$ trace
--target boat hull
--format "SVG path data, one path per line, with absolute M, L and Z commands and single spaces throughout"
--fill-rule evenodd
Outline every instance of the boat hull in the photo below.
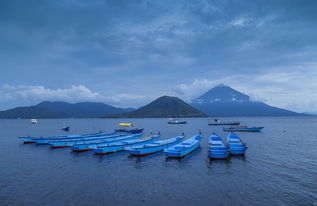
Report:
M 214 133 L 209 137 L 209 151 L 208 149 L 209 154 L 209 158 L 214 159 L 227 159 L 229 156 L 229 152 L 228 147 L 225 143 L 222 138 Z
M 247 147 L 243 145 L 244 146 L 238 147 L 234 147 L 229 145 L 230 151 L 230 155 L 242 156 L 245 155 L 245 154 Z
M 193 146 L 186 149 L 187 150 L 177 151 L 169 151 L 165 152 L 165 153 L 167 157 L 178 158 L 182 158 L 188 155 L 200 147 L 200 143 L 198 141 L 197 143 L 193 145 Z
M 209 150 L 209 158 L 214 159 L 227 159 L 229 157 L 229 153 L 227 149 L 217 149 L 219 150 L 211 149 L 213 150 Z
M 85 139 L 70 141 L 72 140 L 62 141 L 56 141 L 47 143 L 52 147 L 63 146 L 87 145 L 98 144 L 100 144 L 105 142 L 109 142 L 115 140 L 116 140 L 121 137 L 125 137 L 124 136 L 116 135 L 114 136 L 109 136 L 100 138 L 90 139 Z
M 110 140 L 108 139 L 104 141 L 98 142 L 90 142 L 78 143 L 71 145 L 72 147 L 71 149 L 74 151 L 78 152 L 87 150 L 87 151 L 95 149 L 99 148 L 97 147 L 107 146 L 112 143 L 115 143 L 130 140 L 138 139 L 142 137 L 143 136 L 141 133 L 140 135 L 136 135 L 125 138 L 115 138 Z
M 107 154 L 116 152 L 120 151 L 129 150 L 132 146 L 143 145 L 147 143 L 151 143 L 155 141 L 158 137 L 152 137 L 151 139 L 144 141 L 137 142 L 129 144 L 115 145 L 111 145 L 103 147 L 100 147 L 93 149 L 94 153 L 99 154 Z
M 225 128 L 222 130 L 229 132 L 259 132 L 265 127 L 254 127 L 250 128 Z
M 240 122 L 230 122 L 232 123 L 228 122 L 229 123 L 222 122 L 224 123 L 208 123 L 208 125 L 213 126 L 218 126 L 233 125 L 240 125 Z
M 168 124 L 186 124 L 188 122 L 186 121 L 182 122 L 168 122 Z
M 183 136 L 182 138 L 176 139 L 176 141 L 169 143 L 157 146 L 150 147 L 138 148 L 134 148 L 130 150 L 129 149 L 129 154 L 133 156 L 143 156 L 153 154 L 162 151 L 167 148 L 177 144 L 181 142 L 182 139 L 183 141 Z
M 48 136 L 42 137 L 26 136 L 22 136 L 18 138 L 22 140 L 23 141 L 27 141 L 30 143 L 35 143 L 38 141 L 41 143 L 47 142 L 51 140 L 51 141 L 56 140 L 71 139 L 80 138 L 84 138 L 101 136 L 112 135 L 116 134 L 115 132 L 113 133 L 107 134 L 99 132 L 98 133 L 94 133 L 79 135 L 62 135 Z

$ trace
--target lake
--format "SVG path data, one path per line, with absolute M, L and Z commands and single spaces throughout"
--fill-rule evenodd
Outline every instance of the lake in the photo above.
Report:
M 224 139 L 228 133 L 223 132 L 221 126 L 207 126 L 208 119 L 202 118 L 187 119 L 189 124 L 183 125 L 168 125 L 166 119 L 40 119 L 38 124 L 32 125 L 29 120 L 0 120 L 0 206 L 84 205 L 139 205 L 176 205 L 208 206 L 213 205 L 317 205 L 317 117 L 236 117 L 232 118 L 223 118 L 223 120 L 241 120 L 243 124 L 251 126 L 265 126 L 262 133 L 236 133 L 247 143 L 248 149 L 245 157 L 233 157 L 228 160 L 208 160 L 208 137 L 214 130 Z M 162 152 L 144 157 L 130 157 L 126 151 L 103 156 L 95 155 L 91 152 L 74 153 L 68 148 L 52 149 L 44 145 L 24 144 L 16 137 L 27 135 L 35 136 L 65 134 L 61 129 L 65 122 L 72 129 L 68 134 L 90 133 L 101 130 L 108 132 L 112 132 L 120 122 L 133 122 L 139 127 L 145 128 L 145 134 L 161 131 L 162 139 L 174 137 L 184 132 L 187 138 L 193 136 L 200 129 L 204 136 L 201 142 L 202 147 L 183 159 L 167 159 Z

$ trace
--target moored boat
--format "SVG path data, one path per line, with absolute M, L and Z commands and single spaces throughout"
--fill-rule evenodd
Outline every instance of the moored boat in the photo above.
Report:
M 119 126 L 124 127 L 132 127 L 135 125 L 132 123 L 119 123 Z
M 259 132 L 265 127 L 256 127 L 240 126 L 233 126 L 235 127 L 223 128 L 223 131 L 234 132 Z
M 113 133 L 105 134 L 91 135 L 87 136 L 71 137 L 71 136 L 67 138 L 49 139 L 36 139 L 35 142 L 37 144 L 47 144 L 55 142 L 63 142 L 78 141 L 87 140 L 87 141 L 91 140 L 106 139 L 106 138 L 120 136 L 120 134 L 115 132 Z
M 36 137 L 34 136 L 21 136 L 17 138 L 21 139 L 24 143 L 36 143 L 37 140 L 44 140 L 42 141 L 51 140 L 58 140 L 65 139 L 80 138 L 89 137 L 93 136 L 106 135 L 106 133 L 102 133 L 101 131 L 97 133 L 84 134 L 82 135 L 63 135 L 45 136 Z M 115 133 L 110 133 L 113 134 Z
M 98 147 L 105 146 L 109 145 L 111 143 L 120 142 L 130 140 L 138 139 L 143 137 L 143 134 L 133 134 L 129 135 L 123 135 L 119 137 L 110 138 L 105 140 L 86 141 L 79 142 L 73 143 L 66 143 L 66 145 L 65 147 L 72 146 L 71 150 L 78 152 L 82 151 L 86 151 L 98 148 Z M 63 145 L 56 144 L 54 145 L 57 146 L 61 147 Z
M 233 133 L 229 133 L 227 137 L 227 142 L 230 152 L 231 155 L 239 155 L 243 156 L 244 155 L 247 148 L 246 143 L 243 142 L 240 137 Z
M 214 133 L 209 137 L 209 148 L 208 153 L 209 151 L 209 157 L 212 159 L 225 159 L 229 157 L 229 152 L 228 147 L 220 137 Z
M 169 124 L 185 124 L 188 122 L 184 120 L 180 120 L 173 118 L 169 120 L 168 123 Z
M 141 129 L 136 128 L 128 129 L 126 128 L 133 127 L 136 125 L 132 123 L 119 123 L 119 129 L 115 129 L 116 132 L 125 133 L 129 133 L 133 134 L 142 133 L 144 129 L 143 128 Z
M 241 123 L 238 121 L 222 121 L 218 119 L 214 119 L 213 121 L 209 121 L 208 125 L 213 126 L 229 125 L 238 125 Z
M 131 149 L 131 147 L 139 145 L 147 144 L 152 142 L 156 140 L 161 136 L 159 135 L 152 135 L 154 136 L 145 137 L 138 139 L 132 140 L 122 141 L 115 143 L 111 143 L 105 146 L 100 146 L 97 148 L 92 150 L 97 154 L 105 154 L 112 153 L 120 151 L 127 150 Z
M 202 136 L 201 132 L 193 137 L 186 140 L 182 142 L 172 146 L 165 149 L 164 148 L 164 153 L 165 153 L 167 157 L 172 157 L 181 158 L 189 154 L 195 150 L 200 147 L 200 141 L 202 137 Z
M 38 122 L 38 120 L 36 119 L 32 119 L 29 121 L 33 124 L 37 124 Z
M 64 131 L 68 131 L 67 132 L 71 129 L 70 128 L 69 126 L 65 126 L 61 129 Z
M 166 148 L 170 147 L 179 143 L 184 139 L 184 136 L 179 136 L 177 137 L 176 137 L 168 139 L 156 141 L 150 144 L 146 144 L 138 146 L 132 146 L 130 150 L 129 149 L 129 154 L 135 156 L 142 156 L 151 154 L 162 151 L 163 150 Z
M 130 133 L 131 134 L 142 133 L 144 129 L 143 128 L 141 129 L 115 129 L 116 132 L 123 133 Z

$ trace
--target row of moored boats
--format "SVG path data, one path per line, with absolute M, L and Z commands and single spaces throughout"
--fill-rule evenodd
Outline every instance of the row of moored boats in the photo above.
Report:
M 208 123 L 209 126 L 229 126 L 231 127 L 224 127 L 223 130 L 223 131 L 230 132 L 259 132 L 265 127 L 250 127 L 246 125 L 240 125 L 240 121 L 222 121 L 218 119 L 213 119 L 215 120 L 210 120 Z M 185 124 L 188 122 L 184 120 L 179 120 L 174 118 L 167 122 L 170 124 Z
M 46 144 L 53 148 L 58 148 L 69 147 L 76 152 L 87 151 L 91 150 L 97 154 L 106 154 L 127 150 L 129 154 L 135 156 L 142 156 L 164 151 L 167 157 L 176 157 L 181 158 L 189 154 L 200 147 L 200 141 L 203 135 L 200 132 L 194 136 L 185 140 L 183 135 L 167 139 L 160 140 L 160 133 L 154 135 L 146 136 L 142 133 L 120 132 L 117 131 L 112 133 L 102 133 L 102 132 L 90 134 L 78 135 L 67 135 L 40 137 L 28 137 L 30 136 L 18 137 L 25 143 Z M 247 148 L 245 143 L 234 133 L 230 133 L 227 138 L 226 144 L 221 138 L 215 134 L 212 134 L 209 138 L 209 157 L 215 159 L 224 159 L 232 155 L 244 155 Z

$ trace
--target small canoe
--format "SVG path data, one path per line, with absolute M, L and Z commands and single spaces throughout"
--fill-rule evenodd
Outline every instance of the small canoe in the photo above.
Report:
M 201 132 L 193 137 L 182 142 L 172 146 L 165 149 L 164 148 L 164 153 L 165 153 L 167 157 L 172 157 L 181 158 L 189 154 L 195 150 L 200 147 L 200 141 L 202 137 L 202 136 Z
M 209 121 L 208 125 L 213 126 L 229 125 L 240 125 L 240 122 L 238 121 L 227 121 L 227 122 L 219 120 L 220 119 L 214 119 L 213 121 Z
M 20 139 L 25 143 L 36 143 L 36 140 L 59 140 L 63 139 L 80 138 L 94 136 L 103 135 L 107 135 L 106 133 L 102 133 L 101 131 L 97 133 L 84 134 L 80 135 L 63 135 L 45 136 L 36 137 L 34 136 L 23 136 L 17 137 Z M 110 134 L 115 134 L 113 133 L 112 133 Z
M 239 127 L 235 127 L 223 128 L 223 131 L 232 132 L 259 132 L 265 127 L 253 127 L 241 126 L 237 126 Z
M 235 134 L 233 133 L 229 133 L 227 137 L 227 143 L 229 147 L 230 153 L 232 155 L 239 155 L 243 156 L 244 155 L 247 148 L 246 143 L 242 142 L 241 138 Z
M 68 144 L 66 145 L 72 146 L 71 149 L 76 152 L 87 151 L 98 148 L 98 147 L 105 146 L 109 145 L 111 143 L 120 142 L 130 140 L 138 139 L 143 137 L 143 134 L 133 134 L 129 135 L 124 135 L 119 137 L 115 137 L 110 139 L 102 140 L 77 142 L 74 144 Z M 57 144 L 56 146 L 58 146 Z
M 153 135 L 155 136 L 144 137 L 139 139 L 133 140 L 122 141 L 115 143 L 111 143 L 105 146 L 100 146 L 97 148 L 92 150 L 97 154 L 107 154 L 125 150 L 128 150 L 133 146 L 141 145 L 150 143 L 156 140 L 161 136 L 159 135 Z
M 150 144 L 146 144 L 138 146 L 132 146 L 130 150 L 129 149 L 129 154 L 135 156 L 142 156 L 151 154 L 162 151 L 166 148 L 170 147 L 179 143 L 184 139 L 184 136 L 180 136 L 176 137 L 164 140 L 156 141 Z
M 229 154 L 228 147 L 220 137 L 214 133 L 209 137 L 209 157 L 212 159 L 225 159 L 229 157 Z

